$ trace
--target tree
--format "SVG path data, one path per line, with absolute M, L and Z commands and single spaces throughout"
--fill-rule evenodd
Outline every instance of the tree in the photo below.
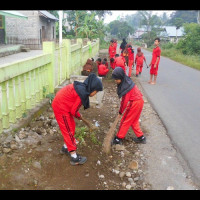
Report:
M 127 38 L 130 32 L 131 35 L 133 32 L 133 28 L 125 21 L 124 21 L 115 20 L 111 22 L 107 25 L 109 26 L 111 35 L 115 35 L 116 36 L 120 39 Z
M 190 54 L 190 55 L 194 54 L 199 55 L 200 53 L 200 25 L 196 23 L 186 23 L 183 25 L 185 34 L 183 39 L 180 39 L 177 44 L 177 49 L 179 49 L 185 54 Z
M 139 13 L 142 17 L 141 25 L 144 25 L 146 28 L 147 34 L 144 34 L 142 38 L 144 39 L 148 46 L 150 46 L 152 43 L 152 41 L 157 34 L 161 31 L 160 27 L 162 23 L 161 24 L 161 20 L 157 15 L 153 15 L 152 12 L 153 11 L 139 11 Z
M 191 22 L 197 23 L 197 16 L 198 12 L 193 10 L 180 10 L 176 11 L 172 13 L 171 12 L 170 18 L 171 18 L 169 22 L 172 25 L 174 25 L 176 18 L 180 18 L 186 23 L 193 23 Z

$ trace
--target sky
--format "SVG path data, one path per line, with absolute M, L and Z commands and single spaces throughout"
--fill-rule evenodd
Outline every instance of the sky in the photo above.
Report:
M 104 19 L 104 23 L 109 23 L 114 20 L 116 20 L 117 17 L 120 16 L 130 15 L 135 13 L 138 11 L 136 10 L 114 10 L 116 11 L 112 10 L 111 13 L 112 11 L 112 15 L 106 15 Z M 153 13 L 154 14 L 162 15 L 163 11 L 164 13 L 165 11 L 168 16 L 173 12 L 175 11 L 173 10 L 151 10 Z

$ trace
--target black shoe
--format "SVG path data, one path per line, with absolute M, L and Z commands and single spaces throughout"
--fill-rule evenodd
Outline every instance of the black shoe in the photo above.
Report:
M 138 73 L 141 75 L 141 72 Z
M 133 141 L 136 143 L 141 143 L 146 144 L 146 138 L 143 136 L 134 138 L 133 137 Z
M 62 148 L 60 151 L 61 155 L 62 154 L 70 155 L 70 153 L 67 148 L 66 149 L 63 145 Z
M 75 158 L 71 157 L 70 163 L 71 165 L 75 165 L 84 164 L 87 160 L 87 158 L 85 157 L 83 157 L 78 154 L 77 153 L 77 157 Z
M 135 76 L 138 77 L 138 74 Z
M 111 145 L 115 145 L 118 144 L 122 145 L 122 139 L 117 137 L 116 135 L 115 137 L 111 143 Z

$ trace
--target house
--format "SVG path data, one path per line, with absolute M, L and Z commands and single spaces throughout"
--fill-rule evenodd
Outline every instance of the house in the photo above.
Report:
M 184 29 L 185 28 L 181 27 L 178 29 L 176 29 L 176 26 L 164 26 L 162 27 L 163 29 L 164 30 L 160 33 L 160 37 L 171 42 L 175 43 L 179 42 L 177 41 L 184 36 Z
M 10 11 L 0 10 L 0 44 L 3 45 L 1 44 L 6 44 L 6 29 L 5 18 L 7 17 L 18 18 L 27 19 L 27 17 L 16 11 Z
M 142 35 L 145 33 L 147 33 L 147 32 L 146 28 L 142 27 L 140 28 L 139 28 L 135 31 L 133 35 L 130 34 L 130 32 L 128 37 L 131 41 L 131 39 L 136 40 L 138 41 L 142 39 Z
M 53 15 L 47 11 L 43 10 L 18 10 L 18 12 L 27 17 L 27 20 L 10 16 L 5 16 L 5 43 L 8 44 L 17 44 L 21 43 L 25 45 L 29 45 L 29 48 L 34 49 L 35 49 L 35 45 L 38 45 L 37 48 L 41 49 L 42 40 L 43 41 L 51 41 L 56 39 L 56 26 L 55 22 L 59 20 Z

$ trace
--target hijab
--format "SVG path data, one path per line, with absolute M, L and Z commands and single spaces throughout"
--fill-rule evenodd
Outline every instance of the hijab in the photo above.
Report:
M 124 71 L 121 67 L 116 67 L 112 73 L 112 78 L 116 79 L 120 79 L 121 81 L 122 82 L 118 85 L 117 86 L 117 93 L 119 97 L 120 98 L 126 94 L 128 92 L 135 86 L 135 84 L 131 79 L 131 78 L 126 75 Z
M 90 107 L 89 102 L 89 96 L 92 92 L 96 90 L 97 91 L 101 91 L 103 90 L 103 86 L 101 80 L 95 75 L 97 74 L 91 73 L 83 83 L 78 81 L 74 81 L 74 86 L 75 90 L 81 99 L 81 101 L 84 107 L 84 109 L 86 109 Z

